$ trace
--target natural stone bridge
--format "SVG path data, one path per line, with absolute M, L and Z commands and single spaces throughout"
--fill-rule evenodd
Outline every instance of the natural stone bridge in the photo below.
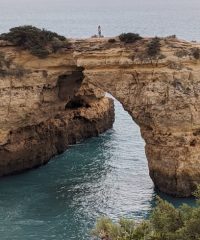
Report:
M 200 47 L 195 43 L 191 43 L 174 39 L 166 38 L 161 41 L 162 47 L 162 57 L 153 60 L 145 56 L 145 46 L 149 39 L 144 39 L 134 44 L 108 43 L 107 39 L 100 40 L 96 39 L 72 41 L 72 49 L 63 49 L 58 53 L 42 60 L 35 57 L 6 43 L 1 43 L 0 52 L 4 54 L 4 60 L 12 62 L 10 66 L 4 67 L 10 74 L 6 76 L 0 77 L 0 151 L 1 169 L 7 158 L 6 168 L 0 171 L 2 175 L 10 173 L 7 167 L 12 165 L 11 160 L 17 165 L 23 157 L 23 153 L 28 159 L 27 149 L 35 148 L 34 153 L 35 157 L 31 166 L 40 165 L 55 154 L 64 151 L 67 145 L 65 138 L 70 136 L 61 132 L 70 130 L 66 126 L 59 134 L 55 133 L 55 126 L 60 126 L 60 120 L 69 108 L 84 107 L 74 112 L 67 111 L 68 117 L 74 115 L 69 125 L 74 128 L 74 120 L 80 119 L 98 123 L 92 131 L 96 134 L 103 131 L 112 125 L 112 120 L 109 120 L 109 115 L 113 120 L 112 103 L 108 99 L 103 97 L 103 92 L 107 92 L 121 102 L 125 110 L 129 112 L 133 119 L 139 126 L 146 145 L 145 149 L 151 178 L 155 184 L 161 191 L 178 196 L 189 196 L 198 182 L 200 184 L 200 61 L 195 59 L 192 53 L 193 48 Z M 43 138 L 43 144 L 47 144 L 49 148 L 41 147 L 41 135 L 38 131 L 46 131 L 51 136 Z M 84 136 L 83 132 L 92 126 L 87 125 L 82 131 L 83 137 L 92 135 L 91 133 Z M 62 124 L 66 125 L 66 121 L 62 120 Z M 44 158 L 38 162 L 42 154 Z M 103 116 L 100 121 L 98 122 L 99 116 Z M 27 139 L 30 146 L 26 147 Z M 16 152 L 20 154 L 16 159 Z M 30 166 L 22 167 L 21 168 L 30 168 Z M 21 170 L 16 166 L 16 171 Z

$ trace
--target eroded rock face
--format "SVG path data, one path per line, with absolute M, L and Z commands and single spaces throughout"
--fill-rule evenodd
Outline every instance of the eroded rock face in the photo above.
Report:
M 84 82 L 83 69 L 76 66 L 71 51 L 61 53 L 44 60 L 40 60 L 37 58 L 12 46 L 4 44 L 0 48 L 0 176 L 16 173 L 42 165 L 49 161 L 52 156 L 64 152 L 68 146 L 88 137 L 96 136 L 112 127 L 114 120 L 114 111 L 113 100 L 106 98 L 101 90 L 97 90 L 91 85 Z M 74 104 L 78 101 L 80 104 Z
M 99 44 L 99 49 L 94 51 L 88 47 L 88 51 L 74 53 L 78 65 L 85 69 L 84 74 L 87 81 L 111 94 L 122 103 L 125 109 L 131 115 L 133 119 L 140 127 L 142 136 L 147 144 L 145 148 L 149 166 L 150 175 L 155 185 L 162 191 L 166 193 L 178 196 L 190 196 L 196 184 L 200 182 L 200 61 L 195 59 L 192 53 L 195 48 L 199 47 L 198 44 L 181 41 L 174 39 L 165 39 L 161 40 L 161 53 L 159 58 L 152 59 L 145 55 L 145 48 L 149 39 L 144 39 L 134 44 L 124 45 L 117 43 L 109 47 L 105 47 L 105 41 Z
M 59 154 L 65 151 L 69 145 L 74 144 L 89 137 L 96 136 L 110 128 L 111 128 L 114 120 L 114 115 L 113 100 L 106 98 L 102 98 L 101 100 L 97 100 L 88 108 L 79 108 L 71 110 L 59 111 L 56 116 L 46 120 L 38 124 L 24 127 L 9 132 L 9 140 L 5 145 L 1 146 L 0 153 L 1 158 L 0 165 L 0 176 L 16 173 L 42 165 L 48 162 L 51 157 L 57 154 Z
M 97 100 L 104 101 L 104 92 L 108 92 L 121 102 L 126 110 L 140 127 L 142 136 L 146 143 L 146 151 L 149 167 L 150 175 L 155 184 L 161 191 L 178 196 L 189 196 L 195 187 L 195 183 L 200 183 L 200 79 L 200 61 L 194 58 L 193 49 L 199 47 L 197 43 L 191 43 L 174 39 L 161 39 L 161 55 L 153 59 L 145 55 L 145 49 L 150 39 L 143 39 L 134 44 L 108 43 L 107 39 L 72 40 L 72 50 L 62 50 L 58 53 L 50 56 L 45 60 L 41 60 L 12 46 L 8 46 L 4 43 L 0 50 L 5 56 L 3 68 L 9 72 L 9 77 L 1 77 L 0 84 L 0 117 L 0 142 L 2 148 L 11 141 L 10 132 L 14 127 L 15 131 L 42 123 L 50 128 L 56 124 L 56 114 L 70 109 L 70 116 L 74 116 L 74 107 L 83 107 L 87 112 Z M 70 73 L 72 77 L 70 81 L 72 91 L 67 91 L 71 94 L 64 95 L 67 90 L 65 80 Z M 57 150 L 51 155 L 61 151 L 67 146 L 61 147 L 57 136 L 54 145 Z M 80 80 L 80 69 L 83 69 L 84 81 Z M 48 133 L 55 132 L 54 136 L 59 135 L 54 127 Z M 51 150 L 47 147 L 46 154 L 48 155 Z M 23 67 L 23 74 L 18 70 Z M 107 117 L 108 125 L 112 124 Z M 20 132 L 22 139 L 26 138 Z M 74 120 L 80 120 L 79 116 Z M 38 131 L 32 130 L 33 134 Z

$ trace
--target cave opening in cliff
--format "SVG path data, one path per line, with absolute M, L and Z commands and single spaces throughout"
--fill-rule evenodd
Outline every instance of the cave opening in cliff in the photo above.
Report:
M 85 108 L 89 108 L 90 106 L 83 98 L 79 97 L 75 97 L 67 103 L 65 107 L 65 111 L 67 109 L 72 109 Z
M 72 99 L 75 95 L 81 86 L 82 82 L 84 78 L 83 70 L 85 70 L 81 67 L 78 67 L 70 73 L 60 75 L 58 78 L 57 82 L 58 90 L 58 96 L 60 100 L 64 101 L 68 101 Z

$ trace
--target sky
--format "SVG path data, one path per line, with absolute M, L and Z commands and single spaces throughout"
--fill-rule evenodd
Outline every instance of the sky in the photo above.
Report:
M 163 36 L 172 34 L 176 34 L 182 38 L 194 40 L 200 39 L 200 32 L 199 28 L 200 18 L 200 0 L 76 0 L 0 0 L 0 33 L 8 31 L 11 27 L 28 24 L 46 28 L 71 37 L 87 37 L 96 33 L 96 26 L 101 24 L 105 35 L 113 36 L 126 31 L 138 32 L 144 35 L 157 35 Z

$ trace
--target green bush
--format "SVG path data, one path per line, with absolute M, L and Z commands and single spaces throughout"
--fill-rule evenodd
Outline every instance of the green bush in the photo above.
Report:
M 4 53 L 2 52 L 0 52 L 0 77 L 6 77 L 15 76 L 16 78 L 20 78 L 24 76 L 24 74 L 28 72 L 28 70 L 26 70 L 21 66 L 19 66 L 15 64 L 15 68 L 11 67 L 11 63 L 12 63 L 11 59 L 7 58 L 6 57 Z
M 160 54 L 160 50 L 161 46 L 160 42 L 160 38 L 156 37 L 152 39 L 147 45 L 147 55 L 151 57 L 155 57 Z
M 66 44 L 66 38 L 63 36 L 58 35 L 57 33 L 53 32 L 43 29 L 35 28 L 37 27 L 26 25 L 28 26 L 23 26 L 12 28 L 11 28 L 9 32 L 0 35 L 0 39 L 12 42 L 13 44 L 22 48 L 22 49 L 29 50 L 34 55 L 39 57 L 40 58 L 44 58 L 48 56 L 54 50 L 52 45 L 54 41 L 65 42 Z
M 122 219 L 119 222 L 115 223 L 108 218 L 103 218 L 97 221 L 96 228 L 92 231 L 93 235 L 103 240 L 200 240 L 200 202 L 198 199 L 195 207 L 191 207 L 186 204 L 184 204 L 178 208 L 159 198 L 158 197 L 157 204 L 148 220 L 144 220 L 138 224 L 134 220 Z M 196 197 L 200 198 L 200 187 L 198 187 L 195 193 Z
M 60 39 L 56 38 L 54 38 L 51 43 L 53 53 L 56 53 L 59 49 L 64 48 L 69 48 L 70 46 L 69 42 L 65 41 L 61 41 Z
M 133 43 L 137 41 L 142 39 L 142 38 L 139 34 L 135 33 L 122 33 L 119 37 L 120 41 L 126 43 Z
M 178 37 L 174 34 L 172 35 L 170 35 L 165 38 L 172 39 L 176 39 Z
M 112 38 L 107 41 L 110 43 L 116 43 L 116 39 Z
M 200 60 L 200 49 L 198 48 L 192 48 L 192 54 L 194 58 L 198 60 L 199 58 Z
M 32 54 L 40 58 L 45 58 L 50 54 L 49 50 L 46 49 L 42 47 L 36 45 L 32 47 L 31 48 L 30 50 L 31 54 Z
M 190 55 L 190 52 L 188 50 L 184 49 L 179 49 L 181 50 L 177 50 L 174 54 L 176 56 L 180 58 L 186 57 Z

